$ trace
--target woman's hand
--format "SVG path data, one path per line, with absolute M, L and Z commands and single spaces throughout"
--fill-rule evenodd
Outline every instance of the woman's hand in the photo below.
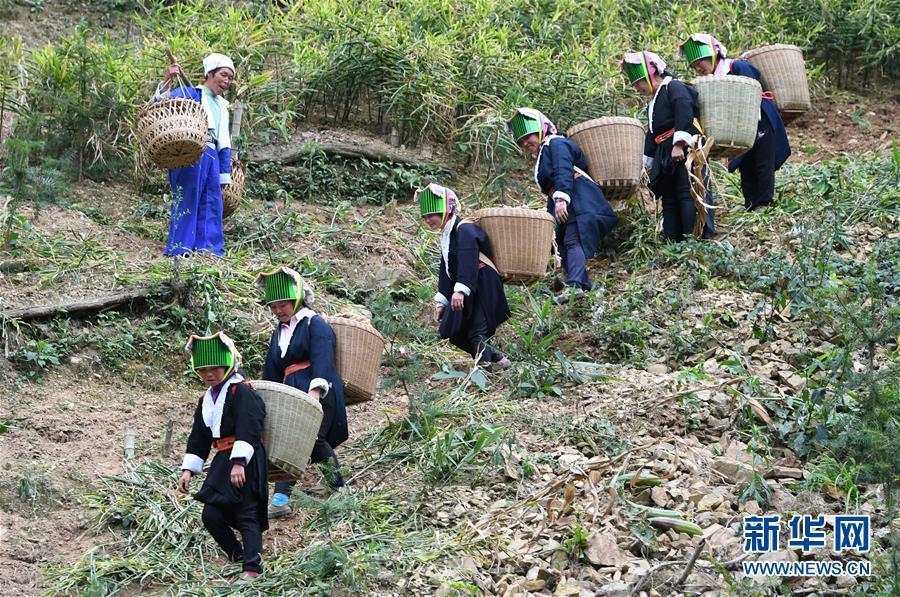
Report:
M 460 292 L 454 292 L 451 298 L 451 309 L 454 311 L 459 311 L 463 310 L 464 306 L 464 301 L 465 297 L 464 293 Z
M 163 87 L 170 87 L 172 79 L 176 77 L 181 77 L 182 80 L 187 80 L 182 69 L 177 63 L 168 66 L 165 73 L 163 81 Z
M 561 223 L 565 223 L 567 221 L 568 217 L 567 203 L 563 200 L 557 200 L 555 204 L 555 215 L 557 222 Z
M 190 481 L 191 481 L 192 475 L 191 471 L 187 470 L 183 470 L 182 476 L 180 478 L 178 482 L 177 489 L 182 493 L 187 493 Z
M 442 304 L 436 304 L 434 314 L 434 321 L 439 322 L 443 316 L 446 307 Z
M 683 144 L 674 144 L 671 154 L 672 159 L 677 162 L 682 162 L 685 158 L 684 148 Z
M 246 479 L 244 469 L 244 465 L 237 462 L 233 464 L 231 473 L 230 478 L 232 484 L 237 487 L 243 487 Z
M 322 399 L 322 395 L 323 393 L 321 388 L 317 387 L 309 390 L 308 394 L 314 399 L 316 400 L 320 400 Z

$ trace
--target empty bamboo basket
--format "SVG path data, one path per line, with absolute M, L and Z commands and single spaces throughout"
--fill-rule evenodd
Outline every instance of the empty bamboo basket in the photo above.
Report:
M 645 134 L 642 124 L 637 119 L 626 117 L 604 117 L 583 122 L 568 129 L 568 136 L 583 150 L 589 165 L 589 173 L 596 183 L 603 189 L 606 199 L 610 201 L 628 199 L 637 191 L 641 178 L 643 146 Z
M 206 148 L 208 136 L 208 123 L 206 113 L 200 102 L 184 98 L 170 98 L 157 101 L 151 101 L 139 111 L 136 121 L 136 131 L 138 138 L 152 161 L 162 168 L 172 169 L 190 166 L 199 160 Z
M 263 441 L 269 461 L 270 481 L 285 480 L 291 478 L 299 478 L 308 463 L 323 416 L 321 404 L 306 393 L 290 386 L 275 382 L 261 380 L 252 382 L 253 389 L 260 395 L 266 406 Z
M 743 54 L 744 58 L 760 71 L 762 86 L 765 91 L 771 91 L 774 95 L 776 105 L 785 117 L 785 121 L 790 121 L 811 108 L 809 88 L 802 51 L 794 45 L 777 44 L 751 50 Z
M 528 284 L 544 277 L 550 256 L 554 230 L 554 219 L 547 211 L 524 208 L 502 207 L 481 209 L 473 214 L 473 218 L 489 237 L 494 255 L 493 260 L 504 281 L 511 283 Z
M 748 151 L 755 142 L 760 110 L 762 88 L 758 81 L 751 78 L 731 75 L 720 76 L 710 75 L 694 79 L 691 83 L 699 92 L 700 119 L 705 135 L 715 141 L 710 155 L 714 157 L 732 157 Z
M 371 400 L 376 392 L 380 371 L 381 361 L 385 343 L 381 334 L 365 319 L 343 315 L 324 317 L 336 334 L 336 344 L 335 359 L 338 372 L 344 384 L 346 404 L 354 404 Z
M 225 185 L 222 190 L 223 204 L 223 219 L 227 218 L 234 213 L 240 204 L 242 194 L 245 184 L 245 167 L 243 163 L 237 160 L 232 160 L 231 184 Z

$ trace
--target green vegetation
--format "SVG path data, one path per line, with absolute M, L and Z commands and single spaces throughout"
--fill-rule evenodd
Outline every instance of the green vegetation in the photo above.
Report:
M 798 0 L 679 3 L 662 12 L 657 2 L 630 3 L 527 0 L 353 2 L 312 0 L 283 5 L 258 2 L 225 7 L 211 20 L 212 3 L 102 1 L 102 10 L 139 18 L 135 30 L 103 34 L 84 24 L 52 45 L 27 51 L 16 38 L 0 38 L 0 160 L 0 270 L 12 290 L 51 296 L 75 288 L 157 287 L 148 309 L 104 312 L 85 319 L 0 320 L 10 386 L 43 388 L 78 371 L 131 382 L 157 374 L 190 395 L 182 349 L 186 335 L 224 329 L 239 345 L 250 377 L 260 372 L 271 327 L 251 285 L 257 271 L 290 262 L 313 282 L 325 313 L 366 310 L 387 340 L 379 399 L 385 424 L 363 429 L 340 453 L 357 492 L 320 499 L 296 494 L 293 503 L 302 513 L 268 551 L 262 593 L 293 587 L 310 595 L 437 590 L 489 594 L 527 574 L 532 561 L 520 558 L 528 529 L 540 529 L 558 569 L 573 578 L 588 565 L 599 524 L 614 524 L 631 542 L 629 558 L 655 558 L 682 538 L 664 528 L 697 530 L 678 517 L 697 504 L 674 500 L 663 509 L 651 507 L 651 487 L 665 489 L 698 446 L 719 457 L 729 439 L 740 441 L 754 472 L 734 484 L 729 503 L 708 514 L 736 520 L 745 506 L 772 507 L 788 488 L 816 492 L 832 511 L 872 513 L 875 529 L 896 525 L 898 496 L 900 281 L 900 148 L 785 167 L 779 174 L 776 208 L 747 214 L 733 208 L 734 179 L 726 175 L 718 241 L 665 246 L 654 232 L 657 217 L 640 201 L 624 207 L 613 239 L 616 255 L 590 264 L 601 287 L 570 306 L 552 304 L 553 274 L 527 289 L 507 287 L 514 316 L 494 341 L 514 365 L 489 375 L 437 340 L 430 314 L 439 250 L 408 203 L 411 188 L 449 177 L 470 207 L 534 202 L 529 174 L 502 130 L 503 119 L 516 104 L 539 106 L 563 128 L 588 117 L 634 112 L 637 104 L 616 72 L 623 49 L 652 46 L 683 74 L 672 32 L 713 31 L 734 51 L 770 42 L 796 43 L 806 50 L 815 92 L 897 77 L 896 7 L 887 0 Z M 396 126 L 405 145 L 437 145 L 454 163 L 455 179 L 446 169 L 329 157 L 313 144 L 296 163 L 252 166 L 246 192 L 251 204 L 228 219 L 224 259 L 168 260 L 135 252 L 131 242 L 152 253 L 164 236 L 166 184 L 137 158 L 128 125 L 163 70 L 167 45 L 194 76 L 207 50 L 233 53 L 246 113 L 244 146 L 278 141 L 305 124 L 339 124 L 381 132 Z M 80 558 L 48 569 L 50 593 L 209 592 L 232 574 L 200 525 L 199 504 L 173 494 L 172 462 L 145 439 L 121 476 L 80 481 L 98 544 Z M 11 502 L 51 508 L 58 472 L 35 465 L 6 476 Z M 900 571 L 896 533 L 873 539 L 872 559 L 879 575 L 860 583 L 858 591 L 887 594 Z M 42 413 L 0 418 L 0 435 L 17 441 L 38 424 Z M 102 182 L 135 177 L 138 195 L 92 196 Z M 776 485 L 766 471 L 782 459 L 809 474 Z M 721 560 L 703 553 L 736 595 L 760 593 L 718 566 Z M 485 558 L 484 576 L 450 565 L 461 557 Z M 874 119 L 856 107 L 849 119 L 862 133 L 872 130 Z M 47 224 L 62 214 L 78 216 L 61 231 Z

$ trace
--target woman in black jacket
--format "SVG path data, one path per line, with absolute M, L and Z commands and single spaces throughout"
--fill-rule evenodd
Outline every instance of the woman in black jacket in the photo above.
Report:
M 441 259 L 439 269 L 438 291 L 435 296 L 435 320 L 440 322 L 439 335 L 476 358 L 489 370 L 494 362 L 504 367 L 510 361 L 487 344 L 498 326 L 509 318 L 510 313 L 501 278 L 493 262 L 493 253 L 487 234 L 474 223 L 462 219 L 458 212 L 458 198 L 452 190 L 433 183 L 415 192 L 415 200 L 419 203 L 421 216 L 428 228 L 441 234 Z
M 349 438 L 343 384 L 335 364 L 336 336 L 330 325 L 311 309 L 314 298 L 312 290 L 295 270 L 283 266 L 270 272 L 259 275 L 256 282 L 258 288 L 264 292 L 266 304 L 278 323 L 271 337 L 263 371 L 263 379 L 285 384 L 305 392 L 319 401 L 323 411 L 323 417 L 311 455 L 311 462 L 319 465 L 323 471 L 328 487 L 333 490 L 340 490 L 345 484 L 334 449 Z M 275 483 L 275 489 L 269 511 L 270 519 L 285 516 L 292 512 L 288 502 L 294 484 L 293 480 Z
M 696 91 L 667 72 L 665 62 L 655 53 L 643 51 L 627 53 L 620 65 L 631 86 L 642 95 L 652 98 L 647 108 L 648 124 L 644 149 L 644 164 L 649 170 L 649 189 L 661 199 L 663 210 L 663 228 L 666 238 L 671 241 L 681 241 L 693 233 L 697 212 L 691 193 L 689 176 L 684 164 L 688 148 L 696 145 L 701 131 L 699 124 L 699 107 Z M 709 208 L 702 234 L 702 238 L 712 238 L 714 233 L 713 211 Z M 710 204 L 708 195 L 704 202 Z
M 191 356 L 191 367 L 208 387 L 195 409 L 191 433 L 188 438 L 178 489 L 186 493 L 193 475 L 202 473 L 204 463 L 213 448 L 215 453 L 203 484 L 193 498 L 205 504 L 202 513 L 203 524 L 232 561 L 243 561 L 242 583 L 252 581 L 262 570 L 260 552 L 262 548 L 262 532 L 268 528 L 266 507 L 267 497 L 267 455 L 261 439 L 266 412 L 265 404 L 237 370 L 240 357 L 231 339 L 222 332 L 206 337 L 191 336 L 186 347 Z M 239 530 L 242 542 L 235 537 L 233 529 Z

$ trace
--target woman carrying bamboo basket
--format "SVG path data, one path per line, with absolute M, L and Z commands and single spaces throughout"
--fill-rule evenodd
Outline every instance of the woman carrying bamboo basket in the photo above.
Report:
M 784 123 L 771 94 L 764 93 L 761 100 L 761 109 L 755 142 L 750 150 L 729 161 L 728 171 L 740 171 L 742 191 L 746 209 L 750 211 L 771 205 L 774 199 L 775 173 L 788 158 L 791 152 Z M 694 33 L 680 46 L 682 55 L 688 61 L 691 68 L 700 75 L 736 75 L 761 80 L 760 72 L 747 61 L 728 59 L 726 48 L 711 35 L 704 33 Z
M 558 303 L 568 302 L 570 295 L 578 297 L 593 287 L 585 262 L 596 253 L 603 238 L 608 235 L 618 220 L 601 189 L 588 175 L 588 163 L 579 146 L 573 141 L 557 133 L 555 125 L 540 111 L 529 108 L 519 108 L 506 125 L 520 148 L 536 157 L 534 176 L 536 184 L 547 197 L 547 210 L 556 220 L 556 240 L 564 269 L 567 275 L 566 284 L 569 290 L 555 298 Z
M 639 93 L 651 99 L 647 109 L 648 125 L 644 147 L 644 165 L 649 171 L 649 189 L 661 199 L 663 214 L 663 231 L 666 239 L 678 242 L 694 234 L 698 211 L 691 189 L 691 179 L 685 164 L 687 148 L 696 146 L 700 138 L 699 109 L 696 90 L 684 84 L 667 71 L 665 62 L 653 51 L 628 52 L 619 65 L 630 85 Z M 713 209 L 707 209 L 705 221 L 699 226 L 701 238 L 712 238 L 714 233 Z M 712 205 L 707 192 L 703 202 Z M 704 167 L 703 180 L 709 181 Z
M 474 223 L 462 218 L 456 193 L 451 189 L 432 183 L 425 188 L 416 190 L 414 200 L 419 204 L 421 217 L 430 230 L 440 234 L 441 258 L 438 274 L 438 291 L 435 295 L 435 319 L 439 324 L 439 335 L 475 358 L 489 371 L 495 362 L 501 367 L 509 364 L 509 360 L 488 345 L 497 327 L 508 319 L 510 314 L 502 280 L 493 261 L 494 254 L 490 242 L 484 230 Z
M 192 476 L 202 474 L 204 463 L 212 449 L 215 453 L 203 484 L 193 498 L 204 503 L 201 521 L 232 562 L 243 562 L 243 574 L 238 584 L 251 581 L 262 572 L 262 532 L 268 528 L 266 508 L 267 496 L 267 455 L 261 439 L 266 411 L 265 404 L 238 371 L 240 356 L 232 340 L 220 332 L 208 337 L 191 336 L 186 347 L 191 359 L 191 368 L 208 387 L 196 407 L 178 484 L 179 491 L 187 492 Z M 237 540 L 232 529 L 240 530 L 241 541 Z
M 185 98 L 201 103 L 206 113 L 208 124 L 207 146 L 198 162 L 186 167 L 168 170 L 173 196 L 169 231 L 165 255 L 171 256 L 205 252 L 221 256 L 223 251 L 222 185 L 231 184 L 231 143 L 229 125 L 228 103 L 223 96 L 234 80 L 235 68 L 232 59 L 222 54 L 210 54 L 203 61 L 205 79 L 202 85 L 195 87 L 186 84 L 174 88 L 174 79 L 186 80 L 180 66 L 175 62 L 167 68 L 164 79 L 157 89 L 154 99 Z
M 334 448 L 349 438 L 343 384 L 335 364 L 336 335 L 330 325 L 311 309 L 314 298 L 312 289 L 295 270 L 283 266 L 258 276 L 255 284 L 264 294 L 264 300 L 278 323 L 272 335 L 263 371 L 263 379 L 288 385 L 307 393 L 314 399 L 318 399 L 322 408 L 323 417 L 311 455 L 311 462 L 319 464 L 329 489 L 337 490 L 345 486 Z M 275 484 L 275 492 L 268 511 L 270 518 L 286 516 L 292 512 L 288 502 L 294 485 L 294 481 L 282 481 Z

